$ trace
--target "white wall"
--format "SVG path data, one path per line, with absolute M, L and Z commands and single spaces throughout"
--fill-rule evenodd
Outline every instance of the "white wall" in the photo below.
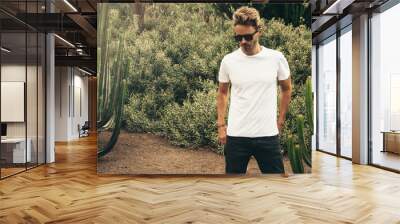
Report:
M 75 68 L 69 67 L 56 67 L 56 76 L 55 107 L 55 123 L 56 127 L 55 138 L 56 141 L 68 141 L 79 138 L 78 128 L 78 124 L 82 126 L 88 119 L 88 78 L 82 75 L 85 75 Z
M 70 103 L 74 107 L 71 109 L 72 113 L 71 126 L 72 127 L 71 131 L 71 135 L 75 138 L 79 137 L 78 128 L 78 123 L 81 127 L 85 122 L 86 121 L 88 121 L 88 79 L 87 77 L 83 77 L 81 72 L 75 69 L 74 72 L 74 79 L 73 86 L 75 87 L 70 89 L 74 89 L 73 93 L 74 95 L 70 97 L 75 101 Z
M 25 82 L 7 82 L 1 81 L 1 108 L 5 108 L 1 110 L 1 122 L 25 122 L 24 116 L 25 88 Z M 36 108 L 36 105 L 33 106 Z
M 56 67 L 55 70 L 55 141 L 68 141 L 68 130 L 69 126 L 68 124 L 69 110 L 68 112 L 69 107 L 68 100 L 69 100 L 68 91 L 70 81 L 70 77 L 68 75 L 68 67 Z
M 24 65 L 12 64 L 3 64 L 1 67 L 1 81 L 20 81 L 25 82 L 25 63 Z
M 16 81 L 25 82 L 25 73 L 26 75 L 25 68 L 26 70 L 25 65 L 12 64 L 5 64 L 1 66 L 1 81 Z M 8 123 L 7 121 L 7 137 L 25 137 L 25 123 L 23 122 L 12 122 Z M 1 108 L 1 110 L 5 110 L 8 108 Z

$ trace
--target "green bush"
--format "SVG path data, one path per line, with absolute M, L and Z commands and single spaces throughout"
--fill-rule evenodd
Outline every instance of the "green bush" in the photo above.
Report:
M 140 107 L 141 102 L 142 102 L 136 95 L 132 95 L 129 100 L 129 103 L 124 107 L 125 123 L 125 129 L 131 132 L 147 132 L 151 130 L 152 125 L 150 121 L 145 113 Z
M 184 101 L 182 105 L 175 103 L 169 105 L 165 108 L 161 123 L 162 129 L 167 138 L 174 144 L 183 147 L 187 147 L 196 148 L 200 146 L 209 146 L 214 152 L 222 153 L 222 147 L 217 144 L 217 135 L 216 120 L 217 116 L 216 109 L 216 94 L 215 85 L 209 81 L 206 85 L 209 87 L 204 91 L 196 91 L 193 96 Z
M 282 20 L 277 20 L 273 19 L 268 22 L 265 26 L 265 33 L 262 37 L 260 41 L 261 43 L 270 48 L 279 50 L 284 54 L 287 60 L 291 70 L 292 78 L 295 84 L 304 84 L 306 79 L 311 73 L 311 34 L 310 30 L 303 25 L 296 27 L 291 26 L 293 25 L 285 25 Z

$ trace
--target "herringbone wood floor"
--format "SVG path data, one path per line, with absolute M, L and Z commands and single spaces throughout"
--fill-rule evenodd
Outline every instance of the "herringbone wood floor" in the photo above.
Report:
M 96 171 L 96 141 L 95 136 L 69 144 L 58 144 L 56 152 L 57 163 L 40 167 L 7 179 L 0 181 L 0 223 L 179 223 L 371 223 L 375 224 L 400 223 L 400 175 L 368 166 L 352 165 L 350 161 L 336 158 L 316 151 L 313 155 L 313 173 L 309 175 L 297 175 L 286 178 L 274 175 L 259 177 L 164 177 L 97 176 Z

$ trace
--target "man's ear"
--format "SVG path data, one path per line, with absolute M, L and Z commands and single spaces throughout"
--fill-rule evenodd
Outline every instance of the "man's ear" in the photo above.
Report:
M 257 32 L 258 31 L 256 35 L 257 35 L 259 39 L 261 37 L 263 33 L 263 29 L 261 28 L 262 27 L 258 28 Z
M 259 25 L 258 27 L 258 31 L 261 35 L 263 33 L 265 29 L 265 25 L 263 26 L 264 25 Z

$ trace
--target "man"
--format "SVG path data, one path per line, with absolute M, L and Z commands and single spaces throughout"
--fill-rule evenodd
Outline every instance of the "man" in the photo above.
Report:
M 284 124 L 286 114 L 290 100 L 292 88 L 288 63 L 282 53 L 259 45 L 259 39 L 261 35 L 261 23 L 259 13 L 255 8 L 241 7 L 233 15 L 235 38 L 240 44 L 240 48 L 225 56 L 221 62 L 218 80 L 219 84 L 217 99 L 217 106 L 218 118 L 217 122 L 218 130 L 218 139 L 220 143 L 226 145 L 224 149 L 226 166 L 226 173 L 239 174 L 246 173 L 248 163 L 251 156 L 255 158 L 262 173 L 284 173 L 283 159 L 280 149 L 279 134 Z M 277 120 L 277 79 L 281 90 L 279 116 Z M 230 105 L 227 126 L 225 122 L 225 118 L 228 101 L 229 84 L 231 85 L 230 98 Z

